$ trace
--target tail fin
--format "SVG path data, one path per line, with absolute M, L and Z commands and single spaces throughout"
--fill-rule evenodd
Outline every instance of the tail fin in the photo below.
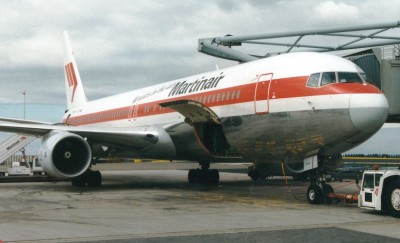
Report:
M 64 31 L 65 52 L 64 53 L 64 64 L 65 80 L 66 86 L 67 104 L 68 110 L 73 109 L 81 106 L 87 103 L 87 99 L 85 95 L 81 80 L 76 63 L 72 50 L 69 39 L 67 31 Z

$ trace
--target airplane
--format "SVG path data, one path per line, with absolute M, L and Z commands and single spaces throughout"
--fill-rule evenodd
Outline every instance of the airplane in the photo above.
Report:
M 278 55 L 222 69 L 199 74 L 91 101 L 86 98 L 83 86 L 67 32 L 64 32 L 65 48 L 64 64 L 67 108 L 60 124 L 50 124 L 45 122 L 0 118 L 0 131 L 38 136 L 42 137 L 41 147 L 38 155 L 41 166 L 49 175 L 62 178 L 70 178 L 73 186 L 100 186 L 102 182 L 101 172 L 90 170 L 92 164 L 101 162 L 101 158 L 119 157 L 198 161 L 200 168 L 188 170 L 188 183 L 202 183 L 217 184 L 219 180 L 219 171 L 210 168 L 210 163 L 222 161 L 249 161 L 253 163 L 249 176 L 255 179 L 281 173 L 285 170 L 292 174 L 310 172 L 312 176 L 311 184 L 307 191 L 309 203 L 321 203 L 325 194 L 333 191 L 332 187 L 324 182 L 324 171 L 329 167 L 338 167 L 342 162 L 341 153 L 361 144 L 379 130 L 386 120 L 388 112 L 388 102 L 384 94 L 367 80 L 365 73 L 355 64 L 343 58 L 329 54 L 306 52 L 297 52 Z

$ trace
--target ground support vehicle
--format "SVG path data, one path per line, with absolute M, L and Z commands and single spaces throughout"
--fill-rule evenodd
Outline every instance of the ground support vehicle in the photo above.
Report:
M 400 218 L 400 170 L 366 170 L 363 175 L 362 183 L 359 195 L 358 206 L 361 208 L 378 211 L 384 210 L 389 212 L 394 217 Z

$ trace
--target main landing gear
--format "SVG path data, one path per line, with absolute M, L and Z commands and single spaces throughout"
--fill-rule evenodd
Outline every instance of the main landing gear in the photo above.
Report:
M 93 171 L 89 169 L 86 172 L 79 176 L 70 179 L 73 186 L 78 187 L 83 187 L 87 185 L 87 186 L 92 187 L 97 187 L 101 185 L 102 181 L 102 176 L 100 172 L 101 171 Z
M 265 181 L 267 177 L 267 175 L 262 174 L 258 168 L 256 167 L 258 166 L 253 165 L 251 166 L 249 166 L 248 171 L 248 176 L 254 181 Z
M 323 175 L 322 175 L 315 178 L 311 178 L 311 184 L 308 188 L 307 193 L 307 198 L 310 204 L 322 204 L 320 203 L 327 204 L 332 204 L 333 200 L 334 199 L 328 195 L 335 192 L 334 191 L 331 185 L 325 183 L 325 179 Z
M 200 164 L 201 168 L 195 169 L 190 169 L 188 173 L 188 180 L 190 184 L 198 184 L 196 183 L 211 185 L 217 185 L 219 181 L 219 174 L 218 170 L 214 169 L 209 169 L 210 165 L 210 162 L 201 162 Z

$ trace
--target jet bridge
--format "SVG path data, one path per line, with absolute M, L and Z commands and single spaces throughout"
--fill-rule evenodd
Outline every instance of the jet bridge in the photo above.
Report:
M 275 55 L 297 51 L 330 52 L 391 45 L 400 44 L 400 33 L 395 31 L 400 27 L 400 21 L 391 23 L 388 23 L 356 26 L 327 28 L 310 30 L 272 33 L 238 36 L 227 35 L 225 36 L 199 39 L 198 51 L 213 56 L 234 61 L 247 62 Z M 254 52 L 256 49 L 256 54 L 246 53 L 246 51 L 240 51 L 235 48 L 240 47 Z M 270 49 L 267 51 L 261 47 L 266 46 Z M 389 33 L 389 35 L 382 35 L 383 31 Z
M 33 136 L 28 136 L 24 135 L 14 134 L 5 139 L 4 141 L 0 143 L 0 164 L 1 164 L 7 159 L 19 151 L 20 151 L 26 146 L 34 140 L 37 138 Z

